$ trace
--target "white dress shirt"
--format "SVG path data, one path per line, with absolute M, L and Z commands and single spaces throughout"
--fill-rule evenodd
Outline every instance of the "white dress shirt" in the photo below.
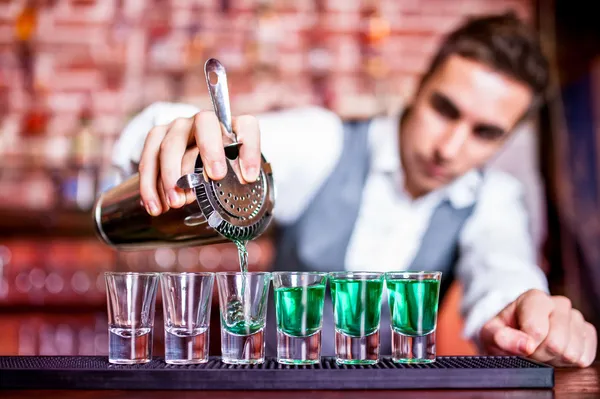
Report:
M 398 271 L 407 269 L 415 256 L 434 210 L 442 200 L 448 198 L 454 207 L 467 207 L 478 201 L 473 213 L 464 226 L 459 238 L 461 256 L 456 271 L 456 276 L 463 286 L 463 300 L 461 309 L 465 318 L 464 336 L 475 340 L 482 325 L 525 291 L 533 288 L 548 291 L 545 275 L 536 264 L 536 249 L 531 236 L 527 211 L 523 201 L 522 187 L 516 179 L 505 173 L 489 170 L 482 177 L 475 171 L 469 172 L 445 187 L 414 200 L 403 189 L 403 176 L 398 150 L 397 117 L 378 117 L 370 125 L 369 138 L 372 161 L 358 217 L 345 258 L 345 269 L 352 270 Z M 342 148 L 342 122 L 338 116 L 317 106 L 258 115 L 261 132 L 261 148 L 267 160 L 272 166 L 276 192 L 274 215 L 277 222 L 283 224 L 293 223 L 301 214 L 335 166 Z M 167 124 L 178 117 L 189 117 L 198 112 L 197 108 L 188 104 L 155 103 L 136 116 L 125 128 L 115 147 L 113 162 L 127 175 L 134 172 L 132 163 L 138 163 L 146 135 L 153 126 Z

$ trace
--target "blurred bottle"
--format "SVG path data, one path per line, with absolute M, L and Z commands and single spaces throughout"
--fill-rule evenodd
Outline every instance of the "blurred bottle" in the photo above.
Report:
M 26 92 L 32 93 L 34 89 L 34 84 L 33 67 L 34 57 L 32 40 L 34 36 L 37 26 L 38 9 L 36 0 L 28 0 L 25 4 L 21 12 L 17 17 L 15 23 L 15 33 L 17 54 L 19 62 L 19 67 L 23 74 L 23 80 Z
M 97 174 L 97 168 L 101 147 L 97 134 L 93 128 L 93 120 L 92 101 L 91 94 L 88 94 L 86 101 L 80 112 L 78 128 L 72 138 L 70 159 L 68 168 L 65 172 L 63 180 L 63 196 L 64 206 L 70 209 L 75 209 L 87 211 L 91 209 L 96 196 Z
M 28 107 L 22 116 L 19 142 L 21 159 L 12 165 L 14 176 L 11 183 L 4 181 L 4 187 L 14 185 L 12 191 L 9 195 L 13 198 L 6 205 L 12 205 L 20 210 L 24 208 L 28 210 L 51 210 L 57 201 L 54 182 L 51 174 L 47 169 L 47 158 L 46 154 L 48 138 L 47 133 L 50 120 L 52 116 L 47 100 L 49 92 L 41 85 L 30 92 Z
M 114 15 L 109 25 L 104 54 L 101 61 L 105 82 L 105 89 L 112 91 L 116 91 L 121 90 L 125 81 L 125 70 L 127 69 L 128 57 L 132 58 L 130 53 L 131 51 L 128 46 L 133 30 L 130 22 L 125 14 L 123 1 L 120 0 L 115 3 Z M 129 60 L 130 64 L 139 63 L 137 56 L 134 60 Z
M 51 112 L 47 102 L 48 93 L 44 88 L 40 88 L 37 90 L 32 90 L 32 91 L 29 97 L 29 105 L 23 117 L 21 127 L 21 135 L 24 137 L 38 137 L 44 135 L 47 131 L 49 121 L 51 117 Z
M 48 162 L 47 152 L 48 146 L 48 138 L 47 133 L 50 120 L 53 116 L 48 103 L 48 92 L 46 88 L 40 85 L 34 89 L 28 96 L 27 107 L 20 117 L 18 130 L 19 134 L 15 142 L 16 146 L 15 157 L 9 162 L 2 177 L 1 187 L 3 192 L 0 196 L 3 209 L 7 208 L 47 210 L 52 208 L 56 201 L 55 188 L 51 173 L 47 170 Z
M 282 34 L 279 17 L 274 8 L 271 0 L 261 0 L 256 7 L 255 13 L 256 17 L 256 25 L 254 31 L 254 36 L 251 45 L 251 50 L 252 61 L 258 67 L 269 67 L 277 57 L 279 40 L 281 40 Z
M 365 24 L 363 29 L 361 42 L 363 54 L 365 58 L 366 72 L 373 79 L 380 79 L 386 76 L 388 72 L 388 66 L 385 60 L 382 49 L 382 45 L 389 36 L 391 31 L 389 21 L 380 13 L 378 2 L 369 1 L 363 10 L 362 14 L 362 18 Z
M 203 37 L 203 27 L 201 22 L 202 20 L 203 6 L 199 4 L 194 3 L 190 11 L 191 16 L 191 20 L 187 30 L 187 42 L 185 48 L 185 66 L 187 71 L 192 73 L 197 69 L 203 67 L 205 61 L 205 41 Z

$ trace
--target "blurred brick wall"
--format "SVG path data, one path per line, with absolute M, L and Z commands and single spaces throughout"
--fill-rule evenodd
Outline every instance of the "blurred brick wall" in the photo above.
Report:
M 90 107 L 96 133 L 113 138 L 129 117 L 153 101 L 166 100 L 192 102 L 202 106 L 209 106 L 202 69 L 204 61 L 211 56 L 220 59 L 229 71 L 233 113 L 259 112 L 268 109 L 309 104 L 325 105 L 346 116 L 369 114 L 396 107 L 411 93 L 441 35 L 455 26 L 465 15 L 514 10 L 527 19 L 531 14 L 531 0 L 275 0 L 269 1 L 247 0 L 38 0 L 29 2 L 37 6 L 25 11 L 26 0 L 1 0 L 0 5 L 0 97 L 6 109 L 1 112 L 2 143 L 0 152 L 27 151 L 19 137 L 23 132 L 20 120 L 35 101 L 49 108 L 50 118 L 43 130 L 47 136 L 67 135 L 77 128 L 82 107 Z M 107 157 L 112 144 L 109 139 L 102 150 Z

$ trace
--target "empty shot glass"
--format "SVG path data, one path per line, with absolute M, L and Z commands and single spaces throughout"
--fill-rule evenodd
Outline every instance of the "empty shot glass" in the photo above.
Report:
M 379 335 L 381 314 L 381 306 L 384 278 L 384 273 L 378 272 L 335 272 L 330 274 L 330 284 L 335 326 L 335 355 L 337 364 L 350 364 L 354 365 L 375 364 L 380 360 L 380 339 Z
M 271 273 L 265 272 L 217 272 L 216 277 L 219 296 L 221 327 L 221 346 L 222 362 L 230 364 L 256 364 L 263 363 L 265 359 L 265 343 L 264 336 L 269 290 L 271 278 Z
M 159 273 L 111 272 L 106 272 L 105 277 L 107 300 L 109 339 L 109 354 L 108 359 L 110 363 L 119 364 L 136 364 L 149 362 L 152 358 L 153 333 L 156 297 Z
M 275 294 L 275 302 L 277 330 L 277 362 L 284 364 L 297 364 L 302 365 L 319 363 L 321 354 L 321 333 L 323 321 L 323 311 L 327 277 L 327 273 L 317 272 L 274 272 L 273 277 L 273 283 Z
M 209 327 L 214 279 L 214 273 L 205 272 L 183 273 L 161 273 L 160 279 L 161 283 L 165 334 L 165 362 L 171 364 L 194 364 L 207 362 L 209 353 Z
M 386 277 L 386 282 L 390 312 L 392 335 L 392 360 L 401 363 L 430 363 L 436 360 L 436 332 L 441 272 L 387 272 Z

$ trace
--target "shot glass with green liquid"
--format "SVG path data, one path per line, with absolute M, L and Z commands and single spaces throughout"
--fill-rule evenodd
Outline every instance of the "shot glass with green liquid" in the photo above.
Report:
M 440 284 L 442 272 L 387 272 L 386 279 L 391 320 L 392 338 L 392 360 L 401 363 L 430 363 L 436 360 L 436 331 Z
M 271 273 L 265 272 L 217 272 L 216 276 L 219 298 L 221 325 L 221 346 L 222 362 L 229 364 L 259 364 L 265 361 L 265 345 L 264 334 L 266 323 L 267 304 L 271 277 Z
M 315 272 L 276 272 L 272 274 L 275 294 L 275 301 L 277 329 L 277 359 L 279 363 L 303 365 L 319 363 L 321 354 L 321 336 L 324 301 L 327 278 L 327 273 Z
M 384 273 L 376 272 L 335 272 L 330 274 L 330 284 L 335 325 L 335 349 L 336 363 L 341 364 L 361 365 L 378 363 L 380 358 L 380 333 L 381 305 L 384 280 Z

